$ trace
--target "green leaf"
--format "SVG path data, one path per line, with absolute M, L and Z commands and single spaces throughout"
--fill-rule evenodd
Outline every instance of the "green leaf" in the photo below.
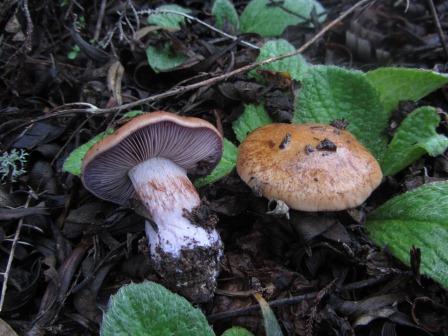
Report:
M 184 55 L 176 52 L 172 50 L 170 43 L 165 43 L 162 47 L 149 46 L 146 50 L 146 52 L 148 63 L 153 70 L 157 73 L 169 70 L 174 68 L 184 63 L 188 58 Z
M 265 330 L 266 336 L 283 336 L 280 326 L 274 314 L 269 305 L 259 293 L 257 293 L 254 295 L 258 302 L 260 306 L 264 321 Z
M 310 0 L 291 0 L 277 1 L 275 2 L 283 5 L 269 5 L 274 1 L 268 0 L 251 0 L 242 13 L 240 18 L 241 30 L 244 33 L 256 33 L 266 37 L 273 37 L 281 35 L 287 26 L 300 24 L 308 21 L 313 8 L 315 8 L 317 14 L 321 22 L 325 20 L 325 15 L 321 15 L 325 10 L 318 1 Z
M 380 101 L 378 93 L 370 84 L 363 72 L 350 70 L 334 66 L 312 66 L 306 73 L 302 81 L 302 87 L 295 100 L 295 108 L 293 122 L 298 123 L 316 122 L 328 124 L 336 119 L 346 119 L 349 123 L 348 130 L 375 155 L 377 159 L 381 158 L 386 148 L 387 140 L 385 133 L 388 123 L 388 114 L 384 110 Z
M 232 127 L 237 138 L 240 143 L 246 138 L 247 134 L 259 127 L 272 123 L 272 121 L 262 105 L 245 105 L 245 110 L 238 119 L 234 121 Z
M 420 269 L 422 273 L 433 278 L 448 289 L 448 248 L 447 244 L 448 238 L 448 181 L 428 184 L 393 198 L 381 206 L 368 216 L 366 226 L 369 235 L 376 244 L 382 247 L 387 247 L 389 251 L 404 263 L 410 266 L 410 249 L 414 246 L 421 249 L 421 262 Z
M 122 116 L 122 119 L 133 119 L 133 118 L 143 114 L 145 114 L 146 113 L 140 110 L 133 110 L 126 113 Z
M 194 184 L 198 188 L 202 187 L 206 185 L 214 182 L 224 177 L 230 173 L 236 164 L 237 153 L 238 151 L 237 147 L 228 140 L 224 138 L 223 145 L 223 154 L 221 159 L 219 163 L 211 173 L 207 176 L 196 179 Z
M 185 17 L 181 15 L 173 13 L 160 13 L 158 14 L 152 14 L 149 16 L 147 21 L 149 24 L 158 26 L 168 30 L 177 31 L 175 30 L 180 30 L 182 25 L 185 24 Z M 167 4 L 169 5 L 164 5 L 157 7 L 156 11 L 170 10 L 188 14 L 191 13 L 191 10 L 182 7 L 174 4 Z
M 371 84 L 379 91 L 383 105 L 387 112 L 391 112 L 398 107 L 400 101 L 405 101 L 407 100 L 416 101 L 420 99 L 448 83 L 448 76 L 440 74 L 436 72 L 420 69 L 398 68 L 388 67 L 384 67 L 368 72 L 366 75 Z
M 244 328 L 240 327 L 232 327 L 224 332 L 221 336 L 254 336 L 253 334 Z
M 216 20 L 216 26 L 220 29 L 224 29 L 226 26 L 226 24 L 230 24 L 236 29 L 234 30 L 239 30 L 239 18 L 237 13 L 233 4 L 230 0 L 215 0 L 212 9 L 212 13 Z
M 416 109 L 407 116 L 396 131 L 392 140 L 388 147 L 381 163 L 382 168 L 384 175 L 389 176 L 393 175 L 414 162 L 422 156 L 427 153 L 433 156 L 441 155 L 448 147 L 448 138 L 436 132 L 436 128 L 440 122 L 440 118 L 435 108 L 427 106 Z
M 77 58 L 80 52 L 80 47 L 78 45 L 74 45 L 70 51 L 68 52 L 67 57 L 68 59 L 73 60 Z
M 93 145 L 101 140 L 108 135 L 113 133 L 114 129 L 113 128 L 109 128 L 100 133 L 93 138 L 91 140 L 72 151 L 65 161 L 62 170 L 78 176 L 81 174 L 82 163 L 85 156 L 88 151 Z
M 304 58 L 300 55 L 296 55 L 257 68 L 248 73 L 259 81 L 263 81 L 263 76 L 257 73 L 257 70 L 267 70 L 277 72 L 287 72 L 294 80 L 301 80 L 308 66 Z M 269 58 L 291 52 L 295 50 L 294 46 L 284 39 L 279 39 L 273 40 L 267 42 L 261 47 L 259 55 L 255 61 L 258 62 Z
M 101 327 L 101 336 L 126 336 L 131 335 L 135 336 L 178 335 L 213 336 L 215 335 L 209 326 L 205 317 L 201 311 L 193 307 L 187 300 L 180 296 L 171 292 L 162 286 L 153 282 L 146 282 L 138 284 L 132 284 L 122 287 L 116 294 L 111 297 L 107 311 L 104 316 Z

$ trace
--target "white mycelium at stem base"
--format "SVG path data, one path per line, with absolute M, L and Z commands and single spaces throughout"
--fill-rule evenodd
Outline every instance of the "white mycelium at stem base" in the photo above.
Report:
M 211 228 L 206 229 L 194 223 L 184 216 L 185 210 L 189 212 L 194 208 L 200 205 L 200 198 L 195 188 L 187 176 L 186 171 L 171 160 L 157 157 L 141 163 L 130 170 L 128 174 L 133 184 L 135 190 L 140 200 L 149 212 L 158 228 L 154 229 L 150 223 L 146 222 L 146 232 L 151 255 L 156 263 L 167 254 L 174 258 L 179 258 L 182 250 L 190 250 L 200 247 L 213 247 L 220 243 L 220 237 L 216 230 Z

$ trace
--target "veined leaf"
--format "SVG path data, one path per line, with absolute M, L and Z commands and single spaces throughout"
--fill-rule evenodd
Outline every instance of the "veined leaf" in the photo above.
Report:
M 302 79 L 302 87 L 296 97 L 293 121 L 297 123 L 304 123 L 315 122 L 328 124 L 337 119 L 344 119 L 349 122 L 348 130 L 375 155 L 377 159 L 381 158 L 386 148 L 387 142 L 385 131 L 388 125 L 389 114 L 383 108 L 378 93 L 366 78 L 364 73 L 333 66 L 311 66 Z
M 232 327 L 224 332 L 221 336 L 254 336 L 252 333 L 245 329 L 241 327 Z
M 408 100 L 415 101 L 420 99 L 448 83 L 448 76 L 427 70 L 419 69 L 384 67 L 366 73 L 367 78 L 374 87 L 379 91 L 385 110 L 389 113 L 398 107 L 399 102 Z
M 322 23 L 325 19 L 325 15 L 322 15 L 324 9 L 318 1 L 312 0 L 287 0 L 274 3 L 269 0 L 251 0 L 242 13 L 240 19 L 241 31 L 245 33 L 251 32 L 260 34 L 261 36 L 270 37 L 280 36 L 287 26 L 308 22 L 310 19 L 312 10 L 314 8 L 318 17 Z
M 436 156 L 442 154 L 448 147 L 448 137 L 437 133 L 436 130 L 440 122 L 440 118 L 435 108 L 427 106 L 417 109 L 407 116 L 400 125 L 396 131 L 393 138 L 386 151 L 381 164 L 384 175 L 388 176 L 393 175 L 414 162 L 422 156 L 427 153 L 432 156 Z
M 196 179 L 194 183 L 196 187 L 200 188 L 208 184 L 215 182 L 229 174 L 232 171 L 236 164 L 237 152 L 238 150 L 236 146 L 228 140 L 224 138 L 223 145 L 223 154 L 221 159 L 219 163 L 211 173 L 207 176 Z
M 249 75 L 262 82 L 263 78 L 257 71 L 262 70 L 267 70 L 280 73 L 284 72 L 289 74 L 293 80 L 301 80 L 308 66 L 308 65 L 304 58 L 300 55 L 295 55 L 257 68 L 248 73 Z M 288 53 L 294 51 L 295 49 L 288 41 L 281 39 L 273 40 L 267 42 L 261 47 L 259 55 L 256 60 L 257 62 L 276 56 Z
M 147 281 L 139 284 L 132 284 L 122 287 L 116 294 L 111 297 L 107 311 L 104 315 L 101 327 L 101 336 L 123 336 L 180 335 L 213 336 L 215 335 L 202 312 L 198 309 L 193 307 L 185 298 L 171 292 L 162 286 L 156 283 Z
M 223 29 L 226 27 L 226 23 L 232 25 L 235 30 L 239 31 L 239 18 L 237 13 L 233 4 L 230 0 L 215 0 L 212 9 L 212 13 L 216 20 L 216 25 L 219 29 Z
M 232 127 L 238 140 L 241 142 L 246 138 L 247 134 L 256 129 L 267 124 L 272 123 L 272 121 L 262 105 L 246 105 L 244 111 L 238 119 L 234 121 Z
M 170 70 L 186 62 L 187 58 L 185 55 L 176 52 L 171 49 L 171 45 L 169 43 L 165 43 L 162 47 L 149 46 L 146 50 L 147 60 L 150 66 L 156 73 Z
M 163 10 L 170 10 L 182 13 L 187 13 L 185 14 L 191 13 L 191 10 L 182 7 L 174 4 L 169 4 L 160 6 L 155 10 L 161 11 L 161 13 L 151 14 L 148 18 L 147 22 L 152 25 L 157 25 L 155 26 L 161 27 L 165 29 L 175 31 L 181 29 L 181 27 L 185 22 L 185 17 L 181 15 L 173 13 L 163 13 Z
M 448 250 L 447 246 L 448 236 L 448 181 L 427 184 L 391 199 L 381 206 L 368 216 L 366 226 L 369 235 L 376 244 L 387 249 L 405 264 L 410 266 L 410 251 L 413 246 L 421 250 L 421 262 L 420 269 L 422 273 L 433 278 L 448 289 Z
M 78 176 L 81 174 L 82 163 L 84 158 L 86 154 L 93 145 L 101 140 L 108 135 L 113 133 L 114 129 L 113 128 L 109 128 L 100 133 L 86 143 L 73 150 L 64 162 L 62 170 Z

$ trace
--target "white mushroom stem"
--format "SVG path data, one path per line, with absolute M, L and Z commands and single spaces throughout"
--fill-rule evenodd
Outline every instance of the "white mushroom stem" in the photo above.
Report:
M 169 159 L 161 158 L 152 158 L 134 167 L 128 173 L 137 194 L 144 205 L 151 215 L 153 220 L 157 227 L 153 228 L 150 223 L 146 222 L 146 232 L 151 255 L 156 262 L 165 252 L 174 257 L 180 257 L 181 251 L 187 249 L 193 249 L 197 247 L 211 247 L 220 242 L 219 233 L 214 229 L 201 227 L 184 217 L 185 211 L 189 211 L 200 205 L 200 198 L 195 188 L 187 176 L 186 171 Z

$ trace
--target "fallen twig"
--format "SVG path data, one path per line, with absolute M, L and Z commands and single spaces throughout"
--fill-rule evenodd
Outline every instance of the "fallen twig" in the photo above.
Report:
M 439 38 L 445 54 L 446 59 L 448 62 L 448 49 L 447 44 L 445 39 L 445 35 L 440 22 L 433 0 L 427 0 L 432 15 L 438 32 Z
M 106 6 L 106 0 L 102 0 L 100 6 L 98 17 L 96 24 L 95 29 L 93 40 L 96 41 L 99 39 L 101 28 L 104 17 Z
M 22 8 L 24 15 L 26 19 L 26 35 L 25 44 L 24 44 L 27 51 L 30 52 L 32 48 L 32 40 L 34 29 L 33 20 L 32 22 L 31 16 L 29 11 L 28 0 L 24 0 L 22 4 Z
M 20 236 L 21 230 L 23 226 L 24 218 L 22 217 L 19 221 L 14 236 L 7 263 L 4 273 L 2 273 L 3 277 L 2 289 L 0 299 L 0 312 L 2 312 L 5 300 L 8 282 L 12 264 L 14 257 L 16 247 Z M 30 193 L 24 206 L 26 208 L 28 208 L 30 202 L 32 197 L 32 193 Z
M 258 305 L 252 305 L 247 307 L 230 311 L 223 312 L 210 315 L 207 318 L 209 322 L 213 322 L 219 320 L 236 317 L 258 311 L 261 307 Z M 295 304 L 304 301 L 308 300 L 315 299 L 320 292 L 319 290 L 315 292 L 309 293 L 297 296 L 275 300 L 268 302 L 270 307 L 274 307 L 291 304 Z M 374 285 L 383 281 L 387 279 L 388 276 L 382 276 L 380 277 L 376 277 L 356 282 L 351 283 L 339 289 L 339 291 L 346 291 L 363 288 Z

